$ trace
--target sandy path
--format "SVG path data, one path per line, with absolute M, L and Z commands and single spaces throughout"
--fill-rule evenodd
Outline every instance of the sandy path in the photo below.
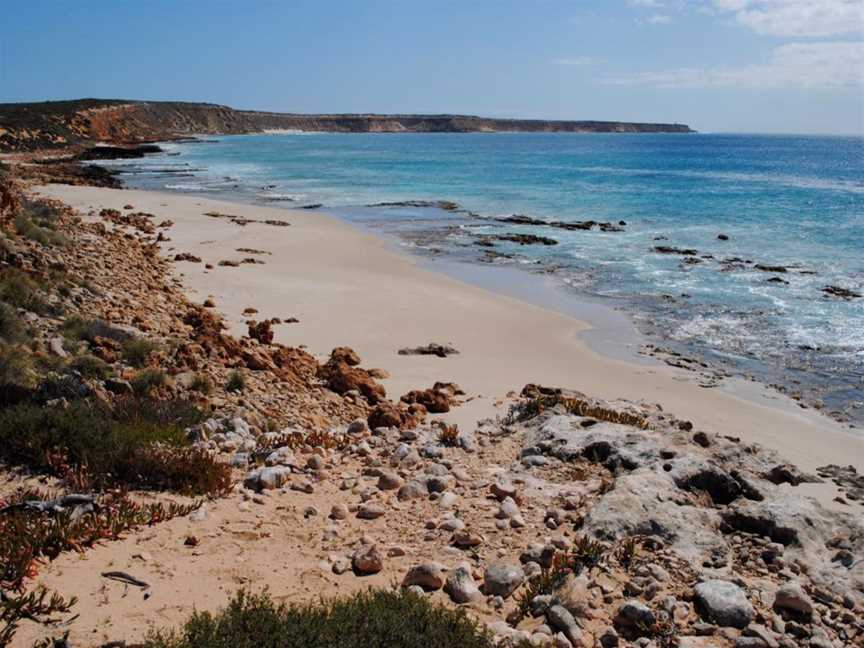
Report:
M 289 345 L 306 345 L 311 352 L 324 356 L 335 346 L 349 345 L 361 355 L 365 367 L 383 367 L 393 376 L 385 384 L 391 398 L 441 380 L 458 382 L 474 400 L 447 416 L 469 428 L 476 420 L 505 410 L 495 402 L 529 382 L 568 387 L 606 399 L 622 398 L 656 402 L 679 417 L 692 420 L 697 428 L 733 435 L 777 449 L 788 459 L 808 471 L 829 463 L 852 464 L 864 470 L 864 437 L 814 411 L 801 410 L 795 402 L 745 381 L 728 381 L 728 388 L 700 388 L 685 371 L 663 366 L 642 366 L 604 357 L 591 350 L 578 335 L 588 326 L 574 318 L 495 293 L 422 268 L 411 258 L 389 249 L 383 241 L 319 212 L 291 211 L 152 192 L 52 185 L 39 190 L 84 211 L 106 207 L 121 209 L 126 203 L 174 222 L 163 248 L 167 254 L 190 252 L 216 267 L 207 272 L 203 263 L 177 263 L 177 269 L 196 301 L 211 295 L 238 335 L 246 332 L 242 312 L 247 306 L 259 309 L 258 317 L 298 317 L 301 323 L 276 326 L 276 340 Z M 462 353 L 444 359 L 425 356 L 398 356 L 397 349 L 432 342 L 451 343 Z M 258 219 L 289 220 L 290 228 L 251 223 L 242 227 L 228 220 L 202 216 L 212 211 Z M 263 265 L 216 266 L 218 261 L 253 256 L 237 248 L 264 250 Z M 829 486 L 809 486 L 826 503 L 837 493 Z

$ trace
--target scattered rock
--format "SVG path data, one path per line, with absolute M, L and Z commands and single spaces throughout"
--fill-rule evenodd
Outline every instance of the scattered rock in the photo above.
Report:
M 402 587 L 408 587 L 413 585 L 417 585 L 421 587 L 426 591 L 435 591 L 440 589 L 444 586 L 445 580 L 445 571 L 442 565 L 433 562 L 429 562 L 414 566 L 407 572 L 402 582 Z
M 694 590 L 696 607 L 703 619 L 721 626 L 743 629 L 751 622 L 755 614 L 755 610 L 748 600 L 746 595 L 740 587 L 731 582 L 719 580 L 709 580 L 698 584 Z
M 383 556 L 375 545 L 365 545 L 357 549 L 352 557 L 352 564 L 353 568 L 358 575 L 365 575 L 379 573 L 383 568 Z
M 525 578 L 525 574 L 521 566 L 513 564 L 501 563 L 495 563 L 486 568 L 484 576 L 484 591 L 487 595 L 508 597 L 521 585 Z

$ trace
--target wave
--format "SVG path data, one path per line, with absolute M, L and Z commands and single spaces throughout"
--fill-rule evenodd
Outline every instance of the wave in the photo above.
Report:
M 607 173 L 612 175 L 633 176 L 662 176 L 705 179 L 738 182 L 773 184 L 794 188 L 839 191 L 858 194 L 864 194 L 864 182 L 851 180 L 847 181 L 782 174 L 684 170 L 652 169 L 599 166 L 579 166 L 570 168 L 576 171 Z

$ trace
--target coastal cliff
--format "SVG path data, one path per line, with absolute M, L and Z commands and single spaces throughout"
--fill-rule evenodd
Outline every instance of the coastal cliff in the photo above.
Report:
M 149 102 L 124 100 L 82 99 L 56 102 L 0 104 L 0 151 L 11 152 L 64 147 L 98 141 L 122 144 L 175 138 L 197 134 L 240 134 L 279 130 L 338 132 L 543 132 L 689 133 L 694 131 L 684 124 L 640 123 L 605 121 L 564 121 L 497 119 L 463 115 L 297 114 L 238 110 L 217 104 L 177 102 Z

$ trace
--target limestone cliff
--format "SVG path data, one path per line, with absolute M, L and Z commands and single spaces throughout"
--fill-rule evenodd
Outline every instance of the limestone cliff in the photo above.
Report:
M 78 100 L 35 103 L 0 104 L 0 151 L 27 151 L 104 141 L 121 144 L 169 139 L 198 134 L 241 134 L 276 129 L 335 132 L 620 132 L 628 133 L 661 132 L 688 133 L 692 130 L 684 124 L 641 123 L 594 121 L 558 121 L 495 119 L 460 115 L 297 114 L 238 110 L 217 104 L 174 102 L 151 102 L 123 100 L 82 99 Z

